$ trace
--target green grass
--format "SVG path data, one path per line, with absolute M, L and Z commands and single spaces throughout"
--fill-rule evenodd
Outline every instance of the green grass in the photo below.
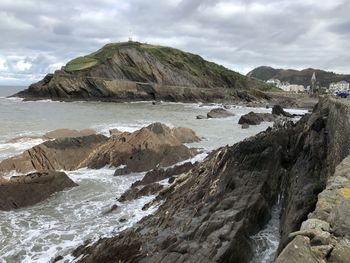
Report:
M 74 59 L 67 63 L 65 70 L 70 72 L 77 71 L 89 68 L 97 64 L 99 62 L 95 59 L 87 56 L 82 56 L 84 57 L 79 57 Z

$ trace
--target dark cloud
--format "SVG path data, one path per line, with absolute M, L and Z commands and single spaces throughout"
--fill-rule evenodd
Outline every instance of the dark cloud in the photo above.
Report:
M 350 55 L 347 51 L 350 38 L 350 21 L 348 17 L 350 10 L 350 0 L 334 0 L 330 1 L 308 0 L 187 0 L 152 1 L 148 0 L 62 0 L 58 3 L 44 0 L 24 0 L 20 1 L 2 0 L 0 4 L 0 33 L 2 37 L 0 44 L 0 83 L 27 83 L 39 78 L 44 74 L 59 67 L 74 57 L 92 52 L 109 42 L 126 41 L 130 35 L 138 41 L 171 46 L 199 54 L 205 58 L 244 73 L 257 66 L 262 65 L 290 68 L 316 67 L 341 72 L 350 72 L 349 66 Z

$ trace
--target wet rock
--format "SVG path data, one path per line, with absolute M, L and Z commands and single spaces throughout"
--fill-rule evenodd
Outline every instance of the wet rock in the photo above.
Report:
M 121 197 L 117 200 L 120 202 L 131 201 L 139 198 L 143 196 L 146 196 L 153 195 L 159 192 L 159 191 L 163 189 L 163 186 L 158 183 L 153 183 L 145 186 L 135 187 L 131 188 L 121 195 Z
M 207 119 L 207 117 L 203 115 L 198 115 L 197 114 L 196 119 Z
M 249 124 L 245 123 L 241 125 L 241 128 L 244 129 L 248 129 L 250 127 Z
M 285 112 L 283 108 L 279 105 L 274 105 L 272 109 L 272 114 L 280 116 L 282 115 L 283 116 L 291 118 L 293 117 L 293 115 L 287 112 Z
M 224 109 L 220 108 L 215 108 L 217 109 L 212 109 L 211 111 L 207 113 L 207 118 L 225 118 L 229 117 L 234 116 L 234 113 L 232 113 Z
M 77 186 L 64 172 L 48 171 L 39 171 L 23 176 L 17 176 L 11 177 L 11 179 L 0 185 L 0 210 L 11 210 L 16 209 L 21 207 L 30 206 L 35 204 L 46 199 L 54 193 L 64 190 L 64 189 Z

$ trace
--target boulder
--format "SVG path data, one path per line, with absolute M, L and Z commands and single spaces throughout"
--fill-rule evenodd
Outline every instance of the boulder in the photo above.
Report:
M 0 210 L 11 210 L 16 209 L 22 207 L 33 205 L 37 203 L 46 199 L 54 193 L 64 190 L 66 188 L 78 186 L 63 172 L 51 171 L 39 171 L 23 176 L 15 176 L 10 178 L 10 180 L 4 183 L 0 184 Z
M 230 117 L 235 115 L 235 114 L 228 111 L 222 108 L 216 108 L 214 109 L 213 109 L 209 112 L 207 114 L 207 118 L 225 118 Z
M 293 115 L 287 112 L 285 112 L 283 108 L 279 105 L 274 105 L 272 109 L 272 114 L 280 116 L 282 115 L 283 116 L 291 118 L 293 117 Z
M 240 124 L 257 125 L 261 124 L 261 122 L 270 122 L 274 121 L 276 117 L 272 114 L 266 113 L 260 113 L 248 112 L 250 113 L 241 116 L 238 123 Z

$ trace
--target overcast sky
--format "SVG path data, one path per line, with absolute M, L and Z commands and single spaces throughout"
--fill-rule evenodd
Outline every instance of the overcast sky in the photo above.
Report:
M 346 73 L 350 73 L 350 0 L 233 0 L 229 1 L 191 0 L 62 0 L 58 1 L 42 0 L 0 0 L 0 84 L 28 84 L 64 65 L 68 61 L 77 56 L 91 53 L 107 43 L 125 41 L 131 36 L 137 41 L 174 47 L 198 54 L 207 59 L 223 65 L 244 74 L 255 67 L 262 65 L 285 68 L 295 68 L 299 69 L 311 67 Z

